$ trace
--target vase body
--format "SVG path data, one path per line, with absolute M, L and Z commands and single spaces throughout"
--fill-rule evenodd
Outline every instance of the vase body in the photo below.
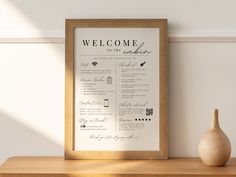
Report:
M 202 162 L 208 166 L 224 166 L 229 159 L 230 158 L 231 150 L 231 144 L 229 139 L 227 136 L 220 127 L 218 117 L 218 110 L 214 108 L 212 118 L 212 124 L 210 128 L 203 136 L 200 142 L 199 147 L 199 152 Z

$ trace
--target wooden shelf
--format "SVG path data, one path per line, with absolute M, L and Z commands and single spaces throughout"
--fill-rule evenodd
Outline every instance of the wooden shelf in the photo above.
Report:
M 207 167 L 203 164 L 201 162 L 199 158 L 172 158 L 168 160 L 76 160 L 66 160 L 62 157 L 12 157 L 7 160 L 0 168 L 0 173 L 1 177 L 173 177 L 187 177 L 193 176 L 204 177 L 208 176 L 227 177 L 236 177 L 236 159 L 234 158 L 229 161 L 225 167 Z

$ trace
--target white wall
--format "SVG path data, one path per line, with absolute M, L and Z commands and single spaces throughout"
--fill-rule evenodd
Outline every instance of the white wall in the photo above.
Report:
M 0 130 L 0 163 L 10 156 L 22 155 L 63 155 L 64 128 L 64 18 L 169 18 L 170 41 L 169 46 L 169 108 L 170 156 L 198 156 L 197 148 L 201 135 L 209 127 L 212 108 L 216 107 L 220 109 L 220 121 L 223 128 L 231 140 L 233 148 L 232 156 L 236 156 L 236 134 L 235 126 L 236 84 L 236 31 L 235 12 L 236 0 L 180 0 L 176 1 L 170 0 L 102 0 L 98 1 L 86 0 L 42 0 L 38 1 L 22 0 L 0 0 L 0 7 Z

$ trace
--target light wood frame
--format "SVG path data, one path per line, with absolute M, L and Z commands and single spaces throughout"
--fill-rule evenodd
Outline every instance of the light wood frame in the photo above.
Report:
M 66 19 L 66 29 L 65 52 L 65 61 L 66 59 L 65 68 L 65 159 L 168 159 L 168 109 L 168 92 L 167 59 L 168 40 L 167 33 L 167 19 L 115 19 L 117 20 L 109 19 Z M 160 151 L 75 151 L 74 148 L 74 30 L 79 27 L 82 28 L 102 28 L 107 27 L 118 28 L 122 27 L 133 28 L 160 28 L 160 41 L 159 72 L 160 88 L 159 92 L 160 98 L 160 123 Z

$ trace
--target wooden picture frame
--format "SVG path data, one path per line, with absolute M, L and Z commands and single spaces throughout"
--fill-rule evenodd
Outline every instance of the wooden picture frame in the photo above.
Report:
M 65 57 L 66 60 L 65 73 L 65 159 L 168 159 L 168 131 L 167 108 L 168 92 L 167 69 L 167 50 L 168 46 L 167 27 L 167 19 L 66 19 L 66 26 Z M 111 121 L 114 117 L 116 123 L 115 128 L 123 135 L 109 134 L 102 133 L 114 131 L 109 126 L 113 122 L 101 124 L 102 121 Z M 93 95 L 99 100 L 103 94 L 105 101 L 91 102 L 89 100 Z M 144 103 L 135 102 L 133 104 L 132 100 L 143 100 L 145 99 L 149 100 Z M 100 80 L 94 77 L 102 75 L 104 72 L 105 80 L 102 76 Z M 94 81 L 102 81 L 103 85 L 95 84 Z M 97 108 L 87 108 L 87 106 L 98 105 Z M 100 114 L 109 115 L 103 119 Z M 83 67 L 88 67 L 91 69 L 83 69 Z M 131 101 L 131 102 L 121 102 L 125 100 Z M 93 69 L 96 68 L 103 67 L 103 69 Z M 112 84 L 109 87 L 105 84 Z M 108 56 L 106 52 L 111 52 Z M 131 62 L 126 63 L 126 59 Z M 142 65 L 146 65 L 144 70 Z M 141 72 L 143 76 L 138 76 Z M 117 98 L 113 101 L 113 96 Z M 127 106 L 132 106 L 132 108 L 127 108 Z M 140 119 L 140 115 L 145 116 Z M 106 88 L 115 88 L 110 90 Z M 112 112 L 114 109 L 116 114 Z M 95 117 L 93 113 L 95 110 Z

